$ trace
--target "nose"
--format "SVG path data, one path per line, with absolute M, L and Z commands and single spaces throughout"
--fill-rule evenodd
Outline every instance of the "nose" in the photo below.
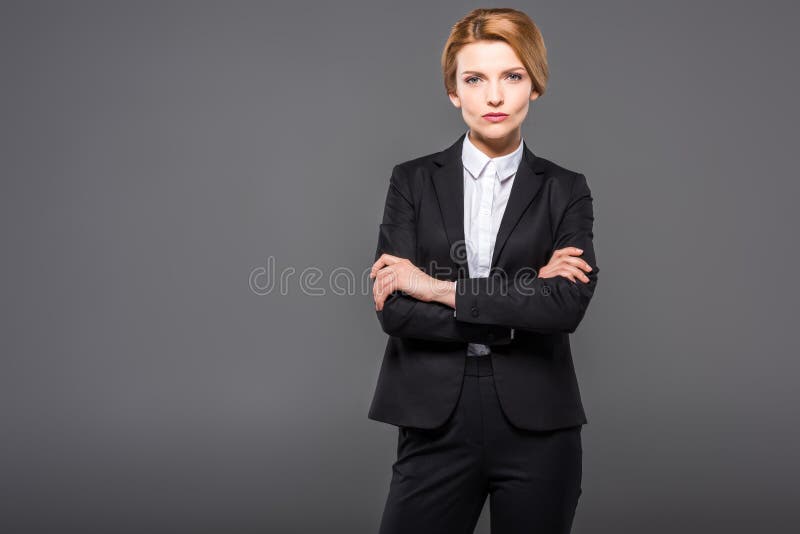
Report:
M 499 82 L 495 81 L 488 84 L 487 95 L 487 101 L 490 105 L 497 106 L 501 105 L 503 102 L 503 97 L 501 87 Z

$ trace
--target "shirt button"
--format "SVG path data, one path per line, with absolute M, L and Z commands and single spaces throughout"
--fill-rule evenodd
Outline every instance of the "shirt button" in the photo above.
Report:
M 472 307 L 471 312 L 473 317 L 478 317 L 479 315 L 479 311 L 477 307 Z

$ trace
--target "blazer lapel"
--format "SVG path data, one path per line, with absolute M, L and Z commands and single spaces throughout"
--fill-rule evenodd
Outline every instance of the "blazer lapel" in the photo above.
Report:
M 433 182 L 445 227 L 445 231 L 450 244 L 450 257 L 458 267 L 458 278 L 468 277 L 469 273 L 464 232 L 464 209 L 463 166 L 461 155 L 465 132 L 451 146 L 434 156 L 434 162 L 438 167 L 433 174 Z M 509 199 L 498 230 L 493 254 L 491 268 L 496 266 L 505 243 L 512 231 L 543 183 L 543 162 L 530 151 L 527 145 L 523 140 L 523 156 L 513 182 Z
M 469 277 L 466 246 L 464 232 L 464 205 L 463 164 L 461 160 L 462 145 L 466 131 L 450 147 L 439 153 L 434 157 L 434 163 L 439 166 L 433 173 L 433 182 L 450 247 L 449 257 L 458 267 L 457 279 Z
M 513 182 L 508 201 L 498 230 L 490 268 L 497 266 L 499 257 L 507 240 L 520 218 L 532 201 L 544 182 L 544 166 L 542 160 L 534 155 L 523 140 L 523 156 Z

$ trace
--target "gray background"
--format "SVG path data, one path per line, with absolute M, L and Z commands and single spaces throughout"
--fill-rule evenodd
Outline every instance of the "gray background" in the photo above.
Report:
M 444 94 L 438 60 L 450 26 L 479 3 L 465 2 L 204 3 L 198 2 L 3 2 L 0 9 L 2 286 L 0 397 L 0 529 L 4 532 L 375 533 L 387 492 L 397 429 L 366 419 L 385 344 L 367 286 L 336 295 L 323 279 L 324 296 L 301 290 L 299 272 L 315 266 L 326 278 L 339 266 L 359 274 L 371 264 L 391 166 L 449 146 L 466 127 Z M 797 315 L 797 132 L 796 8 L 788 2 L 584 2 L 515 3 L 534 18 L 546 38 L 552 75 L 547 94 L 533 104 L 523 134 L 534 152 L 587 175 L 595 200 L 595 242 L 601 274 L 597 294 L 571 343 L 589 422 L 584 428 L 584 481 L 573 532 L 690 533 L 791 531 L 798 518 Z M 258 295 L 248 278 L 272 256 L 278 273 L 294 268 L 287 290 Z M 488 533 L 488 503 L 476 532 Z

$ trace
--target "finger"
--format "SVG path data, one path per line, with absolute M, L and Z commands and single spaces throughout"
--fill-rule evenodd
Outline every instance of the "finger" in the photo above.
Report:
M 574 275 L 575 274 L 568 269 L 565 268 L 558 271 L 558 275 L 568 279 L 573 282 L 575 282 Z
M 378 271 L 375 278 L 376 282 L 380 282 L 384 281 L 388 277 L 392 277 L 396 274 L 394 270 L 391 266 L 387 266 Z
M 389 273 L 388 275 L 382 276 L 380 280 L 377 281 L 379 288 L 380 294 L 385 298 L 392 292 L 396 289 L 395 285 L 396 281 L 396 277 L 394 273 Z
M 379 262 L 375 262 L 371 267 L 370 269 L 369 278 L 371 279 L 375 277 L 377 272 L 381 267 L 379 266 Z
M 560 261 L 566 263 L 576 266 L 584 271 L 589 272 L 592 270 L 591 266 L 585 261 L 579 258 L 571 256 L 567 256 L 560 258 Z
M 537 276 L 541 278 L 551 278 L 559 275 L 558 272 L 558 263 L 549 263 L 540 269 Z
M 377 301 L 376 301 L 379 311 L 383 309 L 386 300 L 391 293 L 395 291 L 393 280 L 389 280 L 388 282 L 377 282 L 379 285 L 377 293 Z
M 401 261 L 410 261 L 399 257 L 384 253 L 379 258 L 373 265 L 370 272 L 370 278 L 374 277 L 378 271 L 386 266 L 391 265 L 397 263 Z
M 382 254 L 374 263 L 371 268 L 370 275 L 373 278 L 377 272 L 385 266 L 390 264 L 391 262 L 390 258 L 394 257 L 387 254 Z
M 576 255 L 580 255 L 584 252 L 582 249 L 575 247 L 564 247 L 566 248 L 559 249 L 554 252 L 553 256 L 557 256 Z
M 379 296 L 384 294 L 386 284 L 387 276 L 382 274 L 380 274 L 376 279 L 373 286 L 373 292 Z
M 576 277 L 582 281 L 588 284 L 589 279 L 578 267 L 570 266 L 565 266 L 563 270 L 571 274 L 570 278 L 574 283 Z
M 387 255 L 383 254 L 379 259 L 375 261 L 371 268 L 370 275 L 371 278 L 375 276 L 378 271 L 389 264 L 386 257 Z
M 389 265 L 396 263 L 403 260 L 405 258 L 398 257 L 393 255 L 387 254 L 384 253 L 380 258 L 384 263 L 384 264 Z
M 383 268 L 385 265 L 382 258 L 380 258 L 373 263 L 370 270 L 370 278 L 374 278 L 379 270 Z
M 382 310 L 386 299 L 389 293 L 385 289 L 381 282 L 376 281 L 373 287 L 373 295 L 375 303 L 376 310 Z
M 373 285 L 373 292 L 379 296 L 385 294 L 386 289 L 387 285 L 392 283 L 393 274 L 391 272 L 387 272 L 381 271 L 375 281 Z

